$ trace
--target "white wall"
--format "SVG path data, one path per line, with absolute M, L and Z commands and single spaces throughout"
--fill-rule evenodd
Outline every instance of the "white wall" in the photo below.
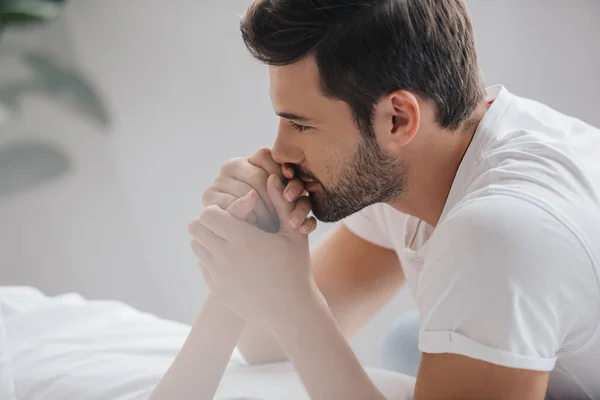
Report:
M 83 70 L 106 102 L 112 125 L 104 130 L 51 99 L 33 95 L 23 96 L 22 115 L 16 115 L 0 129 L 0 148 L 25 140 L 43 140 L 62 149 L 70 160 L 71 169 L 65 175 L 44 184 L 0 197 L 0 283 L 34 285 L 51 294 L 75 290 L 87 296 L 115 298 L 166 317 L 191 322 L 207 292 L 188 246 L 187 221 L 201 211 L 201 193 L 214 177 L 224 159 L 248 154 L 274 140 L 276 122 L 269 103 L 266 70 L 247 55 L 238 31 L 238 16 L 250 2 L 246 0 L 165 2 L 156 0 L 104 1 L 81 0 L 69 3 L 65 17 L 51 26 L 35 32 L 9 34 L 0 45 L 49 51 L 65 65 Z M 472 1 L 468 2 L 473 15 L 482 67 L 488 84 L 502 83 L 515 93 L 533 97 L 600 126 L 600 96 L 600 54 L 598 50 L 600 3 L 593 0 Z M 377 364 L 377 340 L 384 334 L 391 317 L 413 306 L 406 292 L 401 295 L 352 341 L 360 357 L 368 363 Z M 11 74 L 21 73 L 14 61 L 0 60 L 0 84 Z M 312 238 L 315 242 L 329 227 L 323 225 Z

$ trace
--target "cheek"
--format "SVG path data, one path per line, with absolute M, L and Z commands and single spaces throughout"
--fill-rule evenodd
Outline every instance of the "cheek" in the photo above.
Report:
M 346 164 L 353 162 L 353 157 L 359 146 L 359 133 L 355 132 L 350 132 L 346 129 L 338 129 L 334 130 L 322 130 L 310 137 L 310 141 L 305 142 L 305 162 L 302 166 L 313 173 L 321 182 L 325 186 L 335 185 L 343 176 L 348 168 L 354 168 Z
M 318 153 L 318 164 L 315 163 L 313 172 L 320 181 L 326 186 L 335 185 L 348 167 L 349 157 L 342 151 L 333 147 L 325 147 Z

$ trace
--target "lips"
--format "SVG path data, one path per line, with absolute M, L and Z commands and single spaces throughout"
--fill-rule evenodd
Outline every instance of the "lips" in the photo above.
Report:
M 320 186 L 321 185 L 317 182 L 315 181 L 311 181 L 309 182 L 305 182 L 305 183 L 304 187 L 306 191 L 311 192 L 316 191 Z
M 304 189 L 309 192 L 314 191 L 315 191 L 321 186 L 319 182 L 317 180 L 309 178 L 305 174 L 299 173 L 298 176 L 300 180 L 304 183 Z

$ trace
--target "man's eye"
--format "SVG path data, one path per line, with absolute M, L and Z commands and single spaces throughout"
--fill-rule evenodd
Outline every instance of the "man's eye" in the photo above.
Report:
M 300 132 L 306 131 L 307 130 L 311 128 L 308 126 L 301 125 L 294 122 L 295 121 L 290 121 L 291 124 L 293 128 Z

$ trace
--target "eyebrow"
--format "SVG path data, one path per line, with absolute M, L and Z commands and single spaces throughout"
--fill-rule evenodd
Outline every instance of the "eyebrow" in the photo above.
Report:
M 312 119 L 310 118 L 291 113 L 283 112 L 277 112 L 276 114 L 280 117 L 291 120 L 306 122 L 312 121 Z

